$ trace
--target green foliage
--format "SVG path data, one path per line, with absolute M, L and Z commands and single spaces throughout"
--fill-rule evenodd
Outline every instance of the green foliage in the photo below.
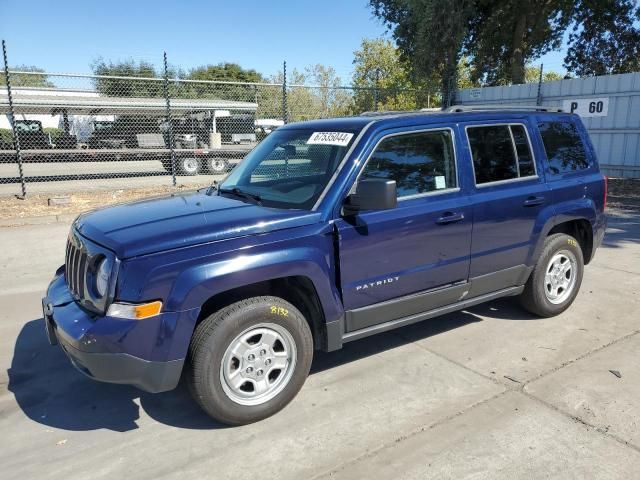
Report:
M 529 81 L 528 64 L 546 53 L 561 48 L 564 32 L 572 25 L 573 31 L 569 38 L 570 47 L 565 60 L 565 66 L 569 71 L 582 76 L 640 70 L 640 10 L 634 0 L 460 0 L 454 3 L 447 0 L 368 0 L 375 15 L 384 21 L 391 32 L 403 58 L 417 77 L 423 79 L 442 78 L 443 95 L 447 92 L 454 77 L 458 75 L 458 84 L 463 86 L 517 84 Z M 546 80 L 557 79 L 556 75 L 545 75 Z
M 182 77 L 187 80 L 200 81 L 204 83 L 178 82 L 172 83 L 170 93 L 172 97 L 191 98 L 211 98 L 250 102 L 255 102 L 257 97 L 260 86 L 252 85 L 244 85 L 208 83 L 213 81 L 226 82 L 260 83 L 266 80 L 260 73 L 252 69 L 244 69 L 236 63 L 221 63 L 217 65 L 209 65 L 198 67 L 189 71 L 190 72 Z
M 465 39 L 468 34 L 468 26 L 474 12 L 474 2 L 470 0 L 461 0 L 455 3 L 448 0 L 369 0 L 375 15 L 383 20 L 392 33 L 403 59 L 409 66 L 416 78 L 426 82 L 440 79 L 443 98 L 448 99 L 454 77 L 455 78 Z
M 375 105 L 376 87 L 377 87 L 378 110 L 411 110 L 432 105 L 435 88 L 435 81 L 422 82 L 418 83 L 413 81 L 408 63 L 402 58 L 399 50 L 388 39 L 364 39 L 361 44 L 360 49 L 354 52 L 354 72 L 352 80 L 353 85 L 356 89 L 354 93 L 354 104 L 356 112 L 373 110 Z
M 473 78 L 471 61 L 468 56 L 463 56 L 460 60 L 458 64 L 457 73 L 457 88 L 460 89 L 476 88 L 482 86 L 481 82 Z
M 340 88 L 341 80 L 332 67 L 317 64 L 306 67 L 304 73 L 294 69 L 287 72 L 287 108 L 288 118 L 290 122 L 347 115 L 353 112 L 352 95 L 347 91 Z M 282 119 L 283 105 L 282 87 L 278 85 L 277 87 L 267 86 L 261 88 L 258 100 L 258 118 L 273 118 Z M 281 70 L 269 80 L 276 84 L 282 84 L 284 76 Z
M 215 65 L 200 66 L 189 71 L 185 78 L 192 80 L 225 81 L 250 82 L 256 83 L 265 82 L 265 77 L 253 69 L 245 69 L 235 63 L 220 63 Z
M 44 128 L 43 129 L 44 133 L 51 136 L 51 139 L 52 143 L 56 143 L 56 139 L 62 134 L 64 133 L 64 130 L 59 128 L 51 127 L 46 127 Z
M 97 78 L 94 80 L 96 89 L 100 93 L 107 96 L 124 97 L 158 97 L 163 95 L 163 85 L 162 81 L 156 81 L 114 78 Z M 132 59 L 116 62 L 111 61 L 107 62 L 100 58 L 94 62 L 92 66 L 94 74 L 101 76 L 128 77 L 155 78 L 162 77 L 152 64 L 144 61 L 136 62 Z
M 569 38 L 570 46 L 564 61 L 564 66 L 571 72 L 579 76 L 587 76 L 626 73 L 640 70 L 640 29 L 637 25 L 640 20 L 640 7 L 636 7 L 632 0 L 579 0 L 576 20 Z
M 463 46 L 464 51 L 473 58 L 473 77 L 490 85 L 511 84 L 521 84 L 526 82 L 526 64 L 552 50 L 560 48 L 564 32 L 571 22 L 575 0 L 549 0 L 545 1 L 523 0 L 474 0 L 474 12 L 470 22 Z
M 48 80 L 46 75 L 13 73 L 14 74 L 10 74 L 11 87 L 21 87 L 44 88 L 53 88 L 54 84 Z M 40 73 L 45 71 L 43 69 L 33 66 L 19 65 L 14 67 L 10 67 L 10 70 L 16 71 Z M 3 70 L 0 74 L 0 85 L 6 85 L 6 77 Z
M 540 66 L 528 65 L 525 68 L 525 83 L 539 83 Z M 552 71 L 544 71 L 543 67 L 543 82 L 547 82 L 560 80 L 564 79 L 562 75 L 556 72 Z
M 0 128 L 0 149 L 13 149 L 13 135 L 11 129 Z
M 325 118 L 339 116 L 343 116 L 351 112 L 353 100 L 351 93 L 344 89 L 340 88 L 342 83 L 340 78 L 336 73 L 334 67 L 327 67 L 320 64 L 309 66 L 305 69 L 305 76 L 311 85 L 318 88 L 312 88 L 311 93 L 316 97 L 314 104 L 318 113 L 318 118 Z

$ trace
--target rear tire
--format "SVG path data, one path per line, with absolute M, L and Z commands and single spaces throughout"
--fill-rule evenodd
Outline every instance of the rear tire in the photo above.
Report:
M 543 317 L 549 317 L 557 315 L 564 311 L 572 304 L 580 289 L 584 268 L 583 254 L 578 242 L 575 238 L 567 234 L 559 233 L 547 237 L 542 251 L 537 263 L 525 286 L 524 290 L 519 298 L 522 306 L 531 313 Z
M 223 423 L 231 425 L 243 425 L 261 420 L 274 414 L 286 406 L 300 390 L 308 375 L 313 355 L 313 341 L 309 325 L 301 313 L 291 304 L 278 297 L 264 296 L 239 301 L 224 308 L 204 319 L 196 328 L 189 348 L 186 378 L 192 395 L 196 401 L 209 415 Z

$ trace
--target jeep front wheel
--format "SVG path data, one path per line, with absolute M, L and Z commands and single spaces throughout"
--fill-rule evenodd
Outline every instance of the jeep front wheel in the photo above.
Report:
M 247 299 L 226 307 L 206 318 L 197 327 L 189 349 L 187 380 L 193 397 L 207 413 L 221 422 L 232 425 L 242 425 L 263 419 L 279 411 L 289 403 L 301 388 L 308 374 L 313 354 L 313 340 L 307 321 L 294 306 L 280 298 L 267 296 Z
M 521 303 L 525 309 L 539 316 L 546 317 L 557 315 L 565 310 L 571 305 L 578 293 L 583 277 L 584 264 L 582 251 L 576 239 L 568 234 L 552 234 L 547 237 L 540 257 L 520 297 Z

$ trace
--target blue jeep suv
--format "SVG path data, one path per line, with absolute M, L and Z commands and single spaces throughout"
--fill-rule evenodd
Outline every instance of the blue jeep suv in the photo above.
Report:
M 501 297 L 518 296 L 525 309 L 541 317 L 555 316 L 569 307 L 579 291 L 584 269 L 602 241 L 605 229 L 606 178 L 601 174 L 587 132 L 576 115 L 536 108 L 473 109 L 458 107 L 442 112 L 393 112 L 290 124 L 280 128 L 259 144 L 221 183 L 204 190 L 104 208 L 77 217 L 68 237 L 65 265 L 58 269 L 43 301 L 46 330 L 51 344 L 60 344 L 76 368 L 96 380 L 134 385 L 151 393 L 174 389 L 183 374 L 198 404 L 213 417 L 230 425 L 258 421 L 282 409 L 299 391 L 308 375 L 314 350 L 335 351 L 345 343 Z

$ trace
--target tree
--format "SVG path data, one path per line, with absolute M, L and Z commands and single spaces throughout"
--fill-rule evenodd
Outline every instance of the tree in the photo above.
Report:
M 540 66 L 528 65 L 525 68 L 525 83 L 539 83 Z M 547 82 L 560 80 L 564 79 L 562 75 L 554 71 L 543 71 L 543 76 L 542 81 Z
M 409 110 L 432 105 L 427 97 L 434 91 L 435 81 L 417 83 L 413 81 L 408 63 L 402 58 L 399 50 L 387 39 L 364 39 L 359 49 L 354 52 L 354 71 L 352 79 L 352 83 L 355 88 L 354 97 L 354 105 L 357 112 L 374 110 L 375 97 L 377 94 L 378 110 Z
M 473 58 L 473 77 L 491 85 L 508 84 L 521 84 L 526 82 L 526 64 L 552 50 L 560 48 L 564 32 L 571 22 L 575 0 L 475 0 L 475 14 L 470 21 L 469 30 L 464 43 L 464 51 Z
M 525 67 L 528 62 L 560 46 L 563 33 L 571 21 L 575 0 L 460 0 L 454 3 L 447 0 L 369 0 L 375 15 L 384 20 L 391 31 L 404 58 L 419 77 L 426 78 L 436 75 L 442 78 L 443 95 L 447 95 L 452 86 L 462 57 L 466 55 L 471 68 L 468 80 L 472 83 L 479 82 L 490 85 L 525 82 Z
M 465 89 L 481 87 L 483 85 L 478 80 L 473 78 L 471 62 L 468 56 L 463 56 L 460 60 L 458 64 L 457 73 L 457 89 Z
M 38 73 L 44 73 L 44 70 L 35 66 L 19 65 L 14 67 L 10 67 L 9 71 L 32 72 L 35 74 L 14 73 L 10 74 L 11 87 L 51 88 L 56 87 L 53 83 L 49 81 L 46 75 L 41 75 Z M 6 80 L 4 72 L 3 70 L 0 74 L 0 85 L 6 85 Z
M 634 23 L 640 21 L 640 7 L 636 8 L 632 0 L 579 0 L 577 11 L 577 17 L 569 37 L 569 48 L 563 65 L 571 72 L 579 76 L 587 76 L 626 73 L 640 70 L 640 28 L 636 27 Z
M 186 77 L 187 79 L 194 80 L 223 81 L 252 82 L 257 83 L 266 81 L 263 75 L 253 69 L 243 69 L 239 64 L 226 62 L 215 65 L 207 65 L 198 67 L 190 70 Z
M 226 62 L 215 65 L 204 65 L 190 70 L 188 74 L 179 76 L 189 80 L 201 81 L 202 83 L 181 82 L 172 85 L 172 95 L 187 98 L 215 98 L 220 99 L 252 102 L 256 100 L 258 87 L 248 84 L 265 82 L 263 75 L 253 69 L 246 69 L 235 63 Z M 212 83 L 210 82 L 238 82 L 243 84 Z
M 108 96 L 131 97 L 155 97 L 163 95 L 163 85 L 162 81 L 139 80 L 116 78 L 96 78 L 94 81 L 97 91 L 102 94 Z M 116 62 L 111 61 L 107 62 L 100 58 L 92 64 L 93 73 L 99 76 L 128 77 L 151 78 L 159 78 L 162 76 L 151 63 L 143 61 L 136 63 L 133 59 Z
M 383 20 L 392 33 L 403 59 L 409 66 L 415 77 L 427 81 L 434 78 L 441 79 L 442 96 L 447 104 L 453 86 L 465 38 L 468 34 L 468 26 L 474 11 L 474 0 L 463 0 L 453 3 L 448 0 L 369 0 L 375 15 Z
M 306 67 L 305 72 L 305 76 L 313 86 L 311 92 L 315 95 L 320 108 L 319 117 L 324 118 L 344 115 L 349 113 L 352 102 L 352 96 L 344 89 L 340 88 L 342 83 L 340 78 L 336 73 L 334 68 L 318 64 Z

